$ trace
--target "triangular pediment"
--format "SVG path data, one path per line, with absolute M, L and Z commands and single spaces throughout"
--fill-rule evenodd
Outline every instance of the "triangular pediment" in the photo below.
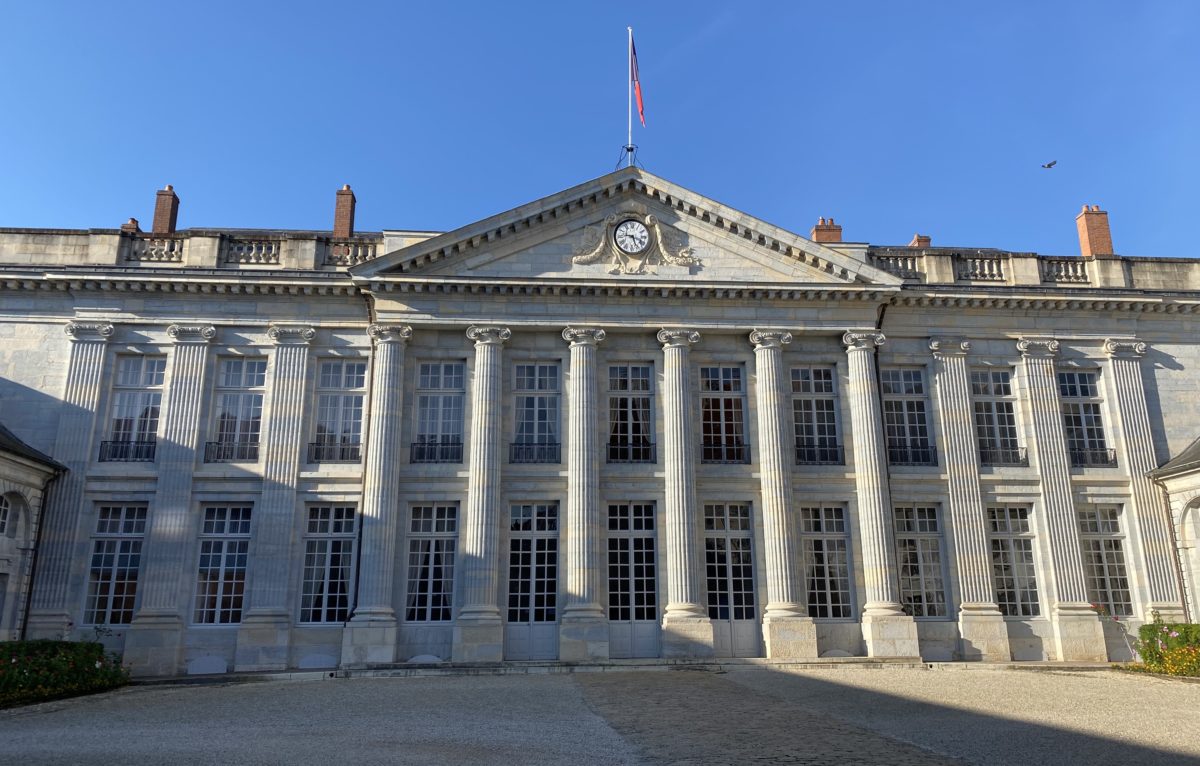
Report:
M 677 186 L 636 167 L 624 169 L 467 226 L 394 251 L 350 269 L 354 276 L 367 279 L 410 276 L 415 277 L 477 279 L 619 279 L 637 281 L 680 281 L 790 284 L 899 286 L 901 280 L 868 264 L 861 253 L 839 251 L 779 228 Z

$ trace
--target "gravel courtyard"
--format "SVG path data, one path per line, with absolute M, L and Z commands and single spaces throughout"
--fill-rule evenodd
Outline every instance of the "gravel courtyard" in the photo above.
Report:
M 0 763 L 9 764 L 485 764 L 1020 764 L 1200 764 L 1200 686 L 1111 672 L 873 669 L 835 669 L 791 673 L 764 669 L 631 671 L 577 674 L 390 678 L 135 687 L 95 696 L 0 711 Z

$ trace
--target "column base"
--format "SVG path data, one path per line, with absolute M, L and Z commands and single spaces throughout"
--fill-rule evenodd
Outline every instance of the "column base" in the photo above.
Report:
M 819 657 L 815 625 L 812 618 L 804 616 L 776 618 L 765 616 L 762 625 L 767 658 L 776 659 L 813 659 Z
M 712 657 L 714 653 L 714 640 L 712 622 L 708 617 L 678 617 L 664 616 L 662 624 L 661 641 L 661 653 L 663 658 L 701 658 Z
M 343 630 L 342 639 L 341 667 L 363 667 L 373 664 L 387 664 L 396 662 L 398 632 L 398 624 L 393 613 L 382 612 L 367 614 L 356 613 L 353 618 L 348 622 Z
M 1182 623 L 1187 622 L 1184 609 L 1182 603 L 1173 604 L 1161 603 L 1148 605 L 1143 619 L 1147 623 L 1153 622 L 1155 612 L 1160 618 L 1164 623 Z
M 132 677 L 171 676 L 184 673 L 183 652 L 183 621 L 178 614 L 159 612 L 138 612 L 127 629 L 121 663 L 129 667 Z
M 31 610 L 28 616 L 26 624 L 26 639 L 37 639 L 65 640 L 69 639 L 74 627 L 70 616 L 66 611 L 48 610 Z
M 607 660 L 609 656 L 609 631 L 607 622 L 600 608 L 594 609 L 565 611 L 561 618 L 559 626 L 559 660 L 566 662 L 584 662 L 598 660 Z
M 1060 604 L 1053 610 L 1052 619 L 1057 660 L 1063 662 L 1071 661 L 1104 662 L 1108 659 L 1103 627 L 1099 617 L 1088 604 Z
M 920 657 L 919 643 L 915 621 L 911 616 L 900 614 L 868 614 L 862 616 L 862 630 L 868 657 Z
M 494 619 L 478 619 L 464 620 L 460 617 L 453 630 L 452 662 L 501 662 L 504 658 L 504 626 L 497 615 Z
M 234 671 L 260 671 L 283 670 L 289 666 L 289 655 L 291 635 L 291 615 L 284 611 L 274 610 L 257 611 L 253 609 L 244 614 L 238 630 L 234 664 Z
M 959 658 L 966 661 L 1006 662 L 1011 660 L 1011 650 L 1009 644 L 1007 625 L 1002 614 L 996 608 L 991 606 L 978 608 L 960 607 L 959 626 Z

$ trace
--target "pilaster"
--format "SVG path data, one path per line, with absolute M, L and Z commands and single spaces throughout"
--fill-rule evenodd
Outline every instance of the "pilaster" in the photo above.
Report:
M 91 459 L 96 416 L 100 399 L 107 345 L 116 330 L 110 322 L 71 321 L 64 329 L 70 340 L 66 385 L 60 409 L 53 456 L 67 468 L 50 494 L 50 502 L 45 511 L 32 607 L 28 619 L 29 638 L 57 638 L 68 634 L 73 608 L 68 604 L 82 507 L 86 471 Z
M 486 326 L 471 326 L 466 336 L 475 343 L 475 365 L 472 389 L 472 416 L 467 497 L 462 519 L 460 539 L 461 560 L 459 592 L 464 597 L 453 630 L 453 660 L 458 661 L 499 661 L 503 659 L 503 625 L 498 603 L 497 574 L 499 563 L 501 416 L 502 347 L 511 336 L 509 328 Z
M 755 348 L 756 386 L 761 488 L 768 601 L 763 620 L 763 632 L 768 658 L 815 658 L 818 654 L 815 625 L 807 612 L 803 590 L 799 583 L 796 570 L 797 553 L 792 521 L 791 443 L 787 437 L 782 390 L 784 374 L 782 347 L 792 341 L 791 333 L 780 330 L 754 330 L 748 338 Z
M 862 628 L 868 656 L 919 656 L 919 648 L 915 623 L 912 617 L 904 613 L 900 603 L 895 567 L 894 519 L 887 479 L 887 466 L 884 446 L 880 398 L 876 374 L 875 349 L 886 341 L 884 334 L 874 330 L 846 332 L 841 339 L 848 356 L 848 390 L 852 423 L 854 466 L 866 599 L 862 615 Z
M 705 609 L 700 603 L 697 572 L 697 508 L 695 486 L 695 448 L 692 415 L 689 351 L 691 346 L 700 341 L 700 333 L 690 329 L 663 329 L 656 335 L 664 350 L 664 383 L 663 388 L 666 562 L 668 602 L 664 611 L 662 627 L 662 652 L 664 657 L 707 656 L 713 652 L 713 629 Z
M 1155 468 L 1153 437 L 1149 420 L 1141 364 L 1148 344 L 1135 339 L 1106 339 L 1104 349 L 1109 357 L 1116 390 L 1116 407 L 1119 438 L 1120 464 L 1130 477 L 1132 506 L 1127 516 L 1136 522 L 1131 528 L 1136 530 L 1139 536 L 1149 595 L 1144 617 L 1148 621 L 1153 620 L 1151 612 L 1157 612 L 1167 621 L 1184 620 L 1183 604 L 1173 563 L 1176 559 L 1172 538 L 1170 509 L 1149 475 Z
M 1050 568 L 1053 587 L 1053 610 L 1051 617 L 1055 635 L 1056 657 L 1059 661 L 1105 661 L 1107 656 L 1101 623 L 1088 602 L 1082 560 L 1077 516 L 1075 511 L 1070 478 L 1070 467 L 1062 418 L 1055 364 L 1060 346 L 1056 339 L 1045 337 L 1022 337 L 1016 346 L 1023 358 L 1029 409 L 1033 425 L 1042 497 L 1042 524 L 1047 536 L 1051 555 Z
M 353 615 L 343 632 L 342 665 L 349 666 L 393 662 L 396 657 L 397 624 L 392 591 L 398 518 L 403 513 L 399 489 L 400 458 L 403 444 L 401 429 L 403 398 L 403 368 L 406 345 L 412 334 L 411 326 L 372 324 L 367 331 L 373 343 L 371 369 L 371 397 L 365 441 L 363 491 L 359 514 L 361 529 L 361 547 L 359 553 L 359 579 Z
M 271 376 L 269 418 L 265 426 L 266 439 L 263 448 L 263 491 L 256 511 L 255 534 L 252 544 L 253 576 L 250 584 L 248 604 L 238 631 L 235 670 L 242 671 L 283 669 L 288 667 L 292 612 L 287 602 L 290 566 L 295 557 L 293 541 L 296 525 L 296 491 L 303 438 L 306 376 L 310 344 L 317 334 L 311 326 L 274 324 L 269 327 L 268 335 L 276 345 Z
M 598 548 L 600 536 L 599 471 L 599 449 L 596 423 L 600 410 L 597 403 L 596 346 L 607 336 L 603 329 L 587 327 L 567 327 L 561 335 L 570 345 L 570 373 L 568 393 L 568 480 L 565 528 L 566 598 L 560 621 L 559 659 L 563 661 L 584 661 L 608 658 L 608 626 L 598 598 Z
M 946 455 L 946 470 L 948 475 L 950 532 L 953 540 L 953 561 L 960 597 L 958 620 L 960 635 L 959 654 L 963 660 L 1009 661 L 1011 657 L 1006 624 L 995 600 L 991 557 L 980 476 L 980 465 L 972 413 L 970 379 L 967 360 L 971 342 L 963 338 L 935 337 L 928 342 L 935 361 L 933 384 L 941 428 L 941 442 Z
M 124 648 L 124 659 L 132 668 L 135 675 L 174 675 L 182 669 L 182 635 L 187 617 L 182 612 L 190 596 L 187 587 L 194 573 L 182 564 L 190 562 L 196 531 L 193 521 L 192 487 L 197 451 L 200 447 L 202 401 L 207 391 L 205 377 L 209 347 L 218 332 L 212 325 L 189 325 L 171 324 L 167 331 L 174 344 L 170 359 L 162 411 L 161 432 L 155 451 L 158 474 L 140 578 L 141 594 L 140 606 L 128 630 Z

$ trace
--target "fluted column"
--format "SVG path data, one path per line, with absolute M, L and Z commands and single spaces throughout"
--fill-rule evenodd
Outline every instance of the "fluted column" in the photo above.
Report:
M 1150 600 L 1145 606 L 1145 619 L 1152 620 L 1151 611 L 1158 611 L 1167 621 L 1183 619 L 1183 606 L 1174 565 L 1176 558 L 1172 539 L 1170 510 L 1158 488 L 1148 474 L 1156 468 L 1153 438 L 1144 391 L 1141 361 L 1148 345 L 1135 339 L 1108 339 L 1103 346 L 1109 356 L 1115 386 L 1120 458 L 1119 463 L 1130 477 L 1132 500 L 1132 507 L 1126 517 L 1136 521 L 1128 527 L 1139 534 Z
M 1081 660 L 1104 661 L 1106 656 L 1102 627 L 1087 598 L 1077 517 L 1073 499 L 1068 455 L 1056 374 L 1056 360 L 1059 350 L 1059 341 L 1046 337 L 1022 337 L 1016 346 L 1022 355 L 1029 410 L 1033 426 L 1038 472 L 1041 478 L 1042 525 L 1049 542 L 1053 605 L 1052 622 L 1054 626 L 1057 658 L 1061 661 Z
M 181 568 L 180 562 L 187 561 L 194 546 L 196 531 L 191 504 L 197 452 L 201 446 L 201 414 L 207 390 L 205 377 L 209 348 L 217 333 L 212 325 L 191 325 L 171 324 L 166 331 L 174 344 L 168 363 L 160 426 L 161 432 L 155 451 L 158 475 L 139 581 L 141 596 L 140 606 L 127 634 L 123 658 L 141 675 L 171 675 L 180 671 L 182 627 L 188 618 L 185 613 L 192 596 L 190 586 L 196 573 Z
M 67 631 L 75 604 L 71 603 L 70 588 L 77 550 L 77 536 L 86 535 L 89 531 L 79 529 L 83 499 L 86 470 L 92 454 L 96 415 L 99 410 L 107 343 L 116 330 L 111 323 L 72 321 L 64 329 L 70 341 L 66 385 L 58 415 L 58 429 L 51 455 L 68 469 L 50 490 L 50 501 L 44 515 L 33 603 L 28 622 L 28 633 L 31 638 L 58 637 Z
M 346 665 L 394 661 L 397 625 L 392 593 L 398 520 L 404 515 L 398 486 L 402 445 L 403 369 L 406 345 L 412 334 L 411 326 L 374 324 L 367 329 L 373 344 L 371 368 L 371 397 L 366 434 L 362 500 L 360 505 L 361 541 L 356 608 L 343 636 L 342 662 Z
M 904 614 L 900 603 L 895 558 L 893 510 L 887 480 L 887 468 L 880 399 L 875 366 L 875 349 L 886 341 L 884 334 L 874 330 L 846 332 L 842 338 L 848 357 L 848 394 L 850 402 L 856 491 L 866 599 L 862 618 L 864 639 L 869 656 L 915 656 L 919 654 L 915 625 L 911 617 Z
M 663 656 L 693 656 L 712 653 L 712 625 L 701 602 L 697 581 L 698 554 L 695 459 L 696 439 L 693 427 L 689 353 L 691 345 L 700 340 L 700 333 L 689 329 L 663 329 L 656 335 L 664 350 L 663 403 L 664 435 L 666 569 L 668 601 L 663 613 Z
M 990 550 L 980 475 L 980 464 L 975 433 L 967 357 L 971 342 L 957 337 L 934 337 L 928 344 L 935 360 L 933 382 L 949 489 L 948 525 L 953 544 L 953 564 L 961 600 L 959 605 L 960 655 L 964 660 L 1007 661 L 1011 659 L 1006 626 L 995 600 Z
M 762 510 L 764 532 L 767 594 L 768 598 L 764 616 L 763 633 L 768 657 L 776 658 L 817 657 L 815 626 L 807 613 L 803 589 L 797 576 L 796 566 L 798 559 L 793 529 L 791 468 L 794 462 L 794 453 L 785 422 L 783 387 L 785 374 L 781 348 L 792 341 L 791 333 L 780 330 L 754 330 L 748 337 L 755 348 L 756 392 Z
M 253 571 L 246 611 L 239 629 L 235 670 L 268 670 L 287 668 L 290 640 L 291 610 L 287 601 L 291 563 L 297 559 L 293 546 L 296 511 L 296 487 L 304 438 L 305 386 L 310 344 L 317 334 L 313 327 L 300 325 L 271 325 L 267 335 L 276 343 L 269 389 L 270 401 L 262 448 L 263 490 L 255 512 L 257 517 L 252 548 Z
M 507 327 L 472 326 L 466 336 L 475 342 L 475 361 L 472 391 L 472 416 L 467 497 L 460 527 L 460 591 L 463 602 L 455 623 L 453 653 L 455 661 L 497 661 L 503 658 L 503 630 L 498 602 L 497 573 L 499 566 L 498 543 L 502 512 L 500 505 L 502 346 L 512 335 Z
M 559 659 L 565 661 L 608 658 L 607 626 L 598 597 L 598 576 L 597 555 L 600 533 L 598 419 L 596 357 L 597 345 L 607 336 L 603 329 L 588 327 L 567 327 L 561 335 L 570 345 L 570 362 L 568 396 L 568 476 L 565 527 L 565 574 L 566 596 L 560 627 Z

